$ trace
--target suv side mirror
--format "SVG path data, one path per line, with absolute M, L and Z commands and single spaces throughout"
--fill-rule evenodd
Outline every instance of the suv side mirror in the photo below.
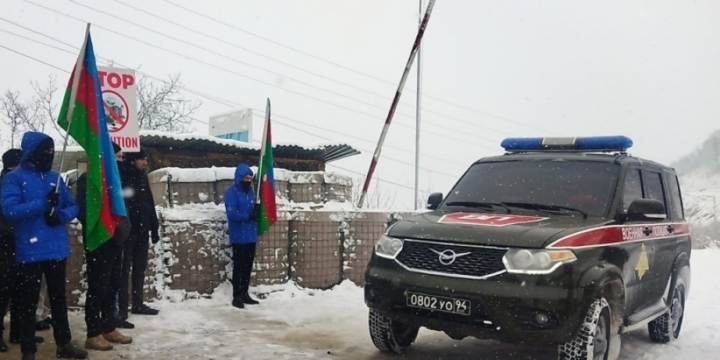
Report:
M 429 195 L 426 208 L 430 210 L 436 210 L 439 206 L 440 204 L 443 200 L 443 194 L 441 193 L 433 193 Z
M 661 220 L 666 219 L 667 216 L 664 204 L 658 200 L 646 199 L 635 199 L 630 205 L 627 212 L 627 220 L 631 221 L 654 220 Z

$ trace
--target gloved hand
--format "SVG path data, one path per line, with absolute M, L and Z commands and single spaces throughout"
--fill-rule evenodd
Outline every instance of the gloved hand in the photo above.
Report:
M 61 221 L 57 211 L 56 211 L 51 214 L 51 213 L 52 212 L 48 211 L 44 213 L 44 217 L 46 222 L 50 227 L 54 227 L 60 225 Z
M 257 221 L 259 217 L 260 213 L 260 204 L 255 204 L 253 210 L 253 211 L 250 215 L 250 220 L 253 221 Z
M 157 230 L 153 230 L 151 234 L 152 243 L 155 244 L 159 242 L 160 238 Z
M 59 203 L 60 198 L 60 194 L 53 189 L 46 196 L 51 207 L 56 207 Z

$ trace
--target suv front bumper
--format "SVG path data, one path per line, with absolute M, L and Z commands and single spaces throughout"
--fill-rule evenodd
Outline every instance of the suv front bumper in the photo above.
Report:
M 592 294 L 576 287 L 572 278 L 564 268 L 557 269 L 552 275 L 544 276 L 517 275 L 505 273 L 486 280 L 478 280 L 423 274 L 409 271 L 401 267 L 393 261 L 375 258 L 370 263 L 365 274 L 365 303 L 371 309 L 396 321 L 445 332 L 453 338 L 460 338 L 468 336 L 525 345 L 556 345 L 572 340 L 576 335 L 592 300 Z M 469 314 L 465 315 L 434 310 L 422 309 L 408 305 L 408 292 L 453 299 L 461 299 L 470 301 Z M 537 322 L 538 314 L 543 314 L 549 321 L 543 325 Z

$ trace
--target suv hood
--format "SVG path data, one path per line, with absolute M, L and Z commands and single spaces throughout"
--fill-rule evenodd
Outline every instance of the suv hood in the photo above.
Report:
M 506 214 L 483 212 L 441 212 L 435 211 L 414 216 L 408 219 L 397 222 L 388 230 L 388 236 L 401 238 L 442 241 L 467 244 L 509 247 L 542 248 L 559 238 L 586 229 L 603 225 L 609 222 L 604 219 L 584 219 L 580 217 L 562 216 Z

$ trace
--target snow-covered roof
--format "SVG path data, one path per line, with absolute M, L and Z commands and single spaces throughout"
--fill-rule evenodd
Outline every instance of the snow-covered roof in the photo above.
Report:
M 260 145 L 229 139 L 223 139 L 209 135 L 197 133 L 177 134 L 157 131 L 145 130 L 140 132 L 141 145 L 151 147 L 166 147 L 174 149 L 185 149 L 224 153 L 234 153 L 255 154 L 260 152 Z M 273 143 L 274 156 L 278 158 L 288 158 L 310 160 L 317 160 L 326 163 L 339 160 L 347 157 L 360 154 L 358 150 L 345 143 L 326 142 L 305 145 L 296 143 L 282 142 Z
M 210 135 L 194 133 L 179 134 L 148 130 L 142 130 L 140 134 L 140 144 L 145 147 L 162 147 L 172 149 L 182 149 L 222 153 L 239 153 L 247 155 L 255 155 L 259 153 L 260 145 L 229 139 L 223 139 Z M 345 143 L 331 142 L 308 144 L 302 144 L 286 142 L 275 142 L 273 145 L 274 157 L 307 160 L 315 160 L 327 163 L 360 154 L 360 151 Z M 67 146 L 66 152 L 70 153 L 85 152 L 80 146 Z M 62 150 L 62 146 L 56 146 L 56 152 Z

